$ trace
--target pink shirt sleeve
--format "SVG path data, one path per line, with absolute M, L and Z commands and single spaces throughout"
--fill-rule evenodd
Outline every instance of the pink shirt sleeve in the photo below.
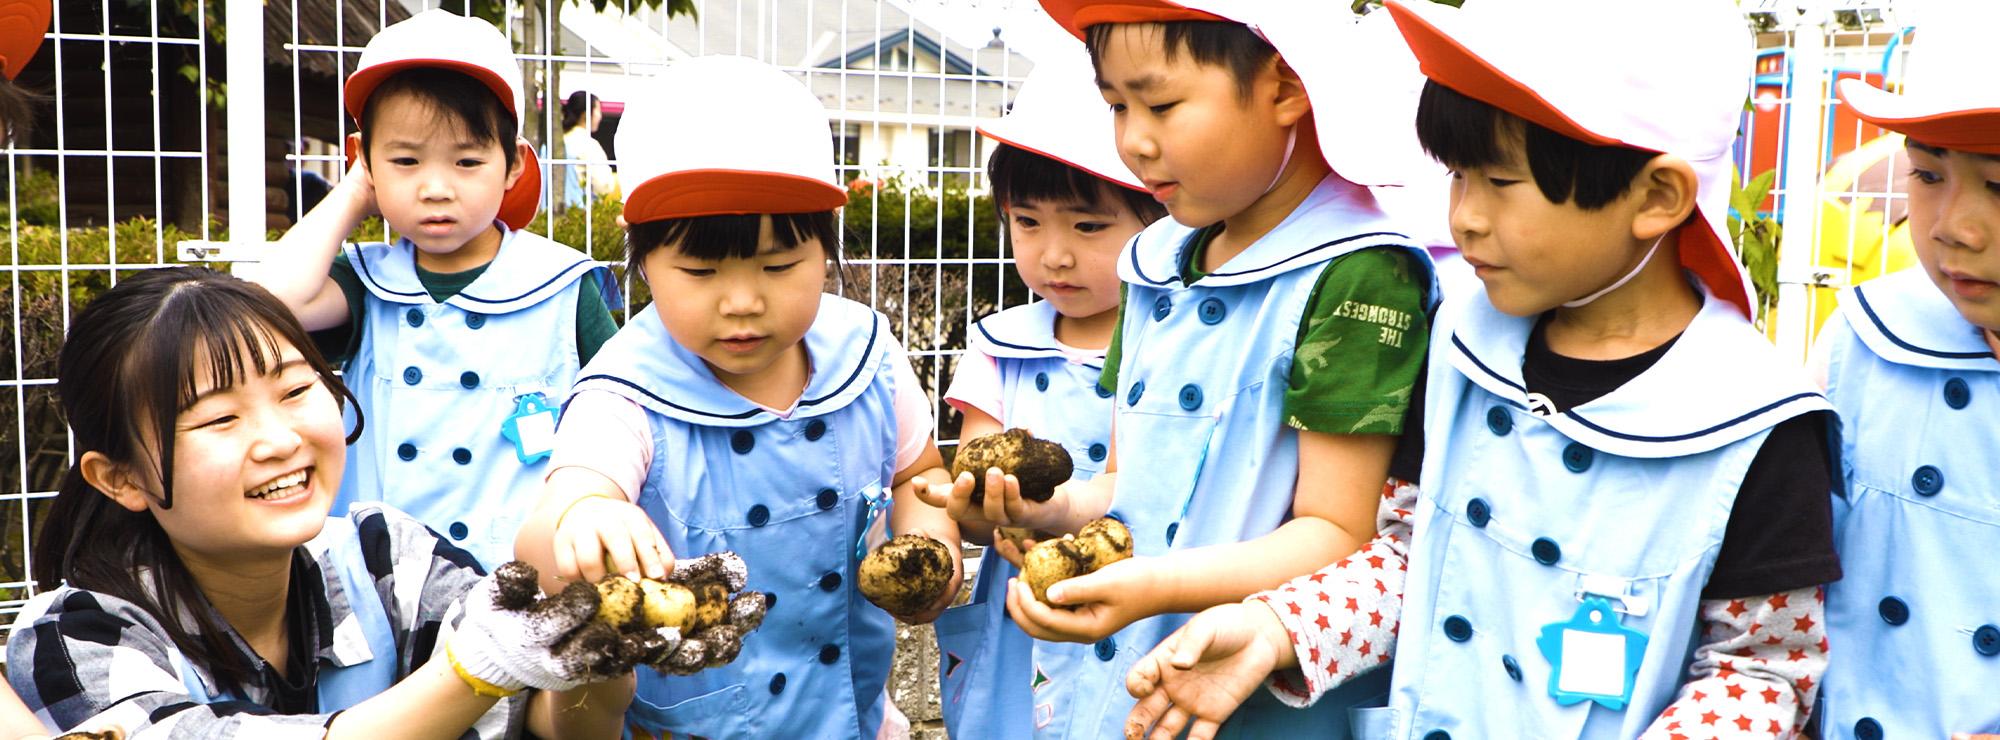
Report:
M 549 468 L 551 473 L 565 467 L 579 467 L 593 471 L 613 481 L 629 499 L 636 501 L 650 466 L 654 445 L 646 412 L 634 402 L 611 392 L 586 390 L 578 393 L 570 400 L 559 425 Z
M 934 442 L 935 421 L 932 403 L 915 373 L 901 344 L 893 342 L 889 349 L 894 367 L 896 392 L 893 401 L 896 426 L 898 431 L 895 467 L 899 473 L 913 465 Z
M 995 358 L 976 349 L 968 348 L 960 358 L 956 371 L 946 392 L 944 401 L 962 413 L 969 409 L 975 409 L 988 415 L 994 419 L 1004 421 L 1003 394 L 1000 376 Z

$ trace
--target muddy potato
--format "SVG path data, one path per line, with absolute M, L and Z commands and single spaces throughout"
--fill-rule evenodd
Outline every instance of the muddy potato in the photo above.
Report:
M 645 579 L 638 582 L 643 595 L 643 610 L 646 626 L 653 628 L 666 627 L 684 628 L 694 617 L 697 603 L 696 594 L 688 588 L 679 584 Z
M 1057 582 L 1093 572 L 1113 562 L 1129 558 L 1132 553 L 1132 540 L 1128 529 L 1115 519 L 1101 518 L 1085 526 L 1078 534 L 1039 543 L 1025 554 L 1023 561 L 1023 573 L 1036 599 L 1048 605 L 1047 589 Z
M 1077 535 L 1078 544 L 1088 559 L 1089 567 L 1092 571 L 1103 568 L 1111 563 L 1131 557 L 1133 544 L 1129 530 L 1118 520 L 1106 517 L 1095 520 L 1084 527 Z
M 595 584 L 601 600 L 595 620 L 615 629 L 621 629 L 641 616 L 642 591 L 638 584 L 623 576 L 610 576 Z
M 944 543 L 921 535 L 910 534 L 895 537 L 867 556 L 859 565 L 858 588 L 870 602 L 894 615 L 903 616 L 915 615 L 941 600 L 950 584 L 953 573 L 951 554 Z
M 1069 480 L 1074 473 L 1072 459 L 1065 448 L 1057 443 L 1033 437 L 1025 430 L 1017 428 L 971 440 L 961 445 L 953 462 L 952 475 L 955 480 L 963 472 L 970 472 L 974 475 L 973 503 L 983 502 L 985 474 L 989 468 L 995 468 L 1017 477 L 1023 499 L 1044 503 L 1053 497 L 1055 487 Z

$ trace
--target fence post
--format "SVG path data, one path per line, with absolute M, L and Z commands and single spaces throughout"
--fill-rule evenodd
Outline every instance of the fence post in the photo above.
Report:
M 1790 85 L 1784 136 L 1785 155 L 1782 160 L 1783 222 L 1777 269 L 1779 305 L 1788 309 L 1774 312 L 1777 347 L 1790 356 L 1803 360 L 1809 352 L 1813 332 L 1812 287 L 1823 282 L 1815 273 L 1819 251 L 1820 181 L 1828 88 L 1825 25 L 1830 17 L 1823 0 L 1798 0 L 1786 62 Z
M 240 254 L 254 255 L 264 240 L 267 205 L 265 174 L 266 152 L 264 86 L 265 62 L 264 6 L 262 2 L 229 2 L 226 7 L 226 27 L 229 32 L 225 63 L 228 83 L 226 125 L 229 152 L 227 194 L 231 247 Z

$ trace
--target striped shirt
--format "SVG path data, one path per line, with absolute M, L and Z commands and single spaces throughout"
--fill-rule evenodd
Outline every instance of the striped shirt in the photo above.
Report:
M 371 657 L 331 554 L 331 529 L 294 550 L 288 626 L 293 647 L 293 676 L 280 674 L 231 629 L 230 641 L 256 673 L 234 692 L 244 699 L 195 704 L 177 666 L 177 651 L 159 619 L 129 601 L 67 585 L 34 598 L 19 616 L 7 644 L 7 680 L 49 729 L 56 731 L 122 729 L 128 738 L 320 738 L 338 712 L 319 712 L 314 685 L 322 665 L 349 665 Z M 360 503 L 349 513 L 366 565 L 393 628 L 399 679 L 440 653 L 449 629 L 459 618 L 458 600 L 482 575 L 472 558 L 408 515 L 376 503 Z M 499 703 L 462 737 L 474 740 L 522 737 L 527 694 Z M 213 697 L 226 694 L 202 665 L 193 669 Z M 187 607 L 211 609 L 205 602 Z

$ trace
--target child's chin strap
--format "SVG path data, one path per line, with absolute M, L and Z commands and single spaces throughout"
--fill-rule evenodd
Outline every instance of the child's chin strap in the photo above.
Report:
M 1572 301 L 1566 302 L 1560 305 L 1567 308 L 1577 308 L 1591 303 L 1605 295 L 1621 287 L 1639 274 L 1647 265 L 1657 251 L 1658 246 L 1662 243 L 1666 235 L 1674 232 L 1670 231 L 1657 238 L 1640 263 L 1622 277 L 1610 285 L 1585 297 Z
M 1264 190 L 1262 194 L 1268 194 L 1279 184 L 1292 158 L 1295 148 L 1298 129 L 1298 124 L 1288 127 L 1288 136 L 1283 156 L 1279 168 L 1271 181 Z

